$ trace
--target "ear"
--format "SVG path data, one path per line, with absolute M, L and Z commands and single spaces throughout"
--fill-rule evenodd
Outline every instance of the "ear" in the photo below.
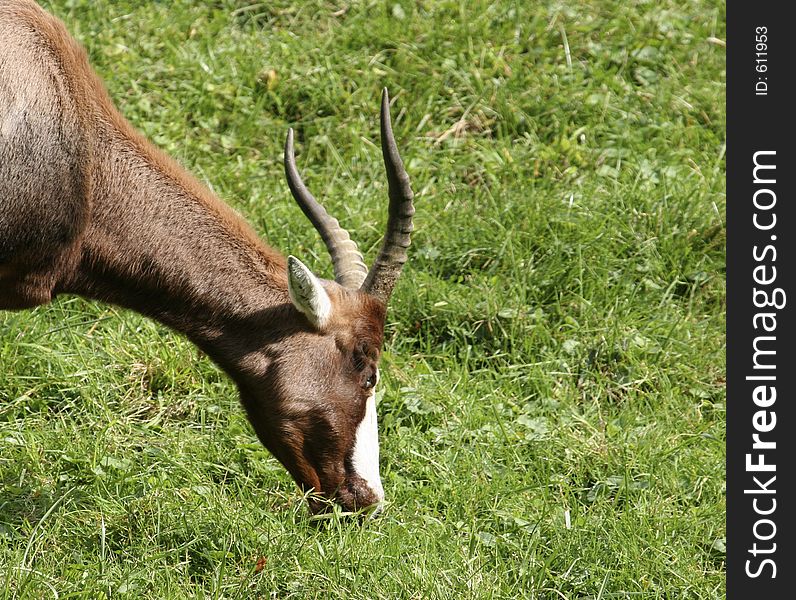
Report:
M 330 320 L 332 309 L 332 303 L 320 280 L 300 261 L 292 256 L 288 256 L 288 287 L 290 299 L 297 310 L 303 313 L 318 330 L 323 329 Z

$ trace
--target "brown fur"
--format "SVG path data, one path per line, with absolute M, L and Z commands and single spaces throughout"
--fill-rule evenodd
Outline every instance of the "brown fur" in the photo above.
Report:
M 0 291 L 0 309 L 20 309 L 47 303 L 59 293 L 76 294 L 125 306 L 156 319 L 187 335 L 232 376 L 240 389 L 242 401 L 256 433 L 302 487 L 334 497 L 348 509 L 373 501 L 348 464 L 357 425 L 362 419 L 367 391 L 362 384 L 377 365 L 386 309 L 378 299 L 324 281 L 334 307 L 333 318 L 323 331 L 316 331 L 289 301 L 285 257 L 262 242 L 241 218 L 175 162 L 139 135 L 118 112 L 79 46 L 61 23 L 30 0 L 0 0 Z

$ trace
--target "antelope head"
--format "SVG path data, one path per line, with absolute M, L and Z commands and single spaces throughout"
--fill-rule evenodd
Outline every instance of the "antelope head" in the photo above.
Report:
M 261 441 L 284 465 L 303 490 L 312 490 L 338 503 L 347 511 L 378 505 L 385 497 L 380 477 L 375 391 L 379 380 L 379 363 L 387 304 L 407 257 L 414 211 L 413 194 L 392 133 L 387 90 L 383 90 L 381 106 L 381 145 L 388 183 L 389 201 L 387 229 L 378 255 L 370 270 L 346 230 L 318 203 L 302 181 L 295 163 L 292 129 L 288 132 L 284 155 L 286 178 L 294 199 L 322 237 L 333 261 L 334 281 L 317 278 L 304 264 L 291 255 L 287 261 L 287 287 L 295 318 L 285 318 L 285 332 L 257 390 L 241 390 L 243 402 Z M 313 510 L 320 510 L 324 503 L 311 500 Z

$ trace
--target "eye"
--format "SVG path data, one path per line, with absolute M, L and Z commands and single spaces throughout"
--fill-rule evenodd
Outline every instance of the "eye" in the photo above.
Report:
M 372 389 L 375 385 L 377 380 L 376 373 L 372 371 L 365 380 L 363 384 L 363 389 Z

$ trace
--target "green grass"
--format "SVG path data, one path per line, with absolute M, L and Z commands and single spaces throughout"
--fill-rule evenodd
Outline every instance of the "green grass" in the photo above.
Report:
M 725 15 L 723 2 L 545 2 L 464 0 L 154 2 L 70 0 L 46 5 L 69 24 L 127 118 L 240 211 L 271 244 L 329 277 L 331 266 L 321 241 L 289 198 L 280 163 L 286 127 L 297 129 L 298 160 L 308 184 L 373 259 L 383 229 L 386 195 L 378 144 L 378 98 L 382 85 L 392 91 L 395 132 L 417 192 L 416 230 L 409 263 L 391 301 L 379 402 L 383 482 L 390 502 L 381 518 L 361 524 L 341 519 L 313 522 L 292 480 L 256 440 L 228 379 L 186 340 L 133 313 L 69 297 L 29 312 L 0 314 L 0 598 L 271 598 L 721 598 L 724 587 L 724 469 Z

